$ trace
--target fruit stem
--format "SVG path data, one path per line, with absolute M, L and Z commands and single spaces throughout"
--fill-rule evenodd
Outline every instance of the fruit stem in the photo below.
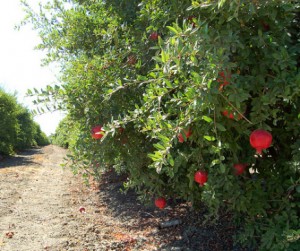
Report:
M 256 148 L 256 153 L 260 155 L 262 155 L 262 149 L 260 148 Z

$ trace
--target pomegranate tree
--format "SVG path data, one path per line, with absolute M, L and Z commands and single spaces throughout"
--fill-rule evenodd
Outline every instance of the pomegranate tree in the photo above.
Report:
M 67 136 L 71 141 L 72 158 L 75 168 L 90 168 L 90 160 L 98 160 L 102 169 L 112 168 L 125 172 L 128 178 L 125 183 L 126 188 L 136 190 L 145 201 L 159 193 L 186 200 L 193 205 L 204 203 L 214 218 L 222 209 L 228 210 L 240 224 L 237 232 L 241 236 L 240 240 L 257 250 L 300 250 L 290 248 L 294 234 L 299 227 L 297 201 L 299 197 L 300 130 L 299 123 L 300 100 L 299 75 L 300 30 L 299 4 L 297 0 L 263 1 L 240 1 L 236 0 L 196 1 L 170 1 L 127 0 L 129 8 L 119 8 L 115 1 L 80 1 L 70 0 L 74 9 L 63 12 L 65 5 L 63 0 L 56 0 L 54 6 L 44 9 L 53 13 L 39 17 L 37 13 L 27 15 L 30 20 L 35 20 L 43 42 L 40 48 L 49 49 L 49 62 L 56 59 L 62 63 L 62 88 L 50 88 L 50 100 L 58 100 L 71 116 L 69 126 L 75 126 Z M 90 127 L 100 122 L 105 120 L 105 136 L 98 130 L 93 137 L 105 139 L 105 144 L 97 144 L 89 135 Z M 259 155 L 267 148 L 268 154 L 263 158 L 255 158 L 253 146 Z M 255 173 L 248 173 L 244 162 L 250 163 Z M 193 126 L 192 137 L 184 130 L 189 125 Z M 252 129 L 264 128 L 273 134 L 274 142 L 269 132 L 261 130 L 251 133 Z M 122 134 L 117 128 L 122 125 L 126 129 Z M 238 122 L 232 120 L 238 120 L 238 114 L 243 114 L 243 119 Z M 42 101 L 45 96 L 42 92 L 38 99 Z M 134 55 L 139 63 L 129 56 Z M 189 144 L 179 144 L 187 140 Z

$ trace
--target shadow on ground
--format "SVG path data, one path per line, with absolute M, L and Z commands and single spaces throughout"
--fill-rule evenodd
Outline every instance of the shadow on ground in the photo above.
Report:
M 18 166 L 25 166 L 27 165 L 36 164 L 36 162 L 34 162 L 32 156 L 36 154 L 43 154 L 41 149 L 37 148 L 33 148 L 35 149 L 29 149 L 25 151 L 23 151 L 13 156 L 10 156 L 0 161 L 0 168 L 6 168 Z
M 126 222 L 128 231 L 134 230 L 139 231 L 147 230 L 146 238 L 151 237 L 152 242 L 158 247 L 158 250 L 164 250 L 205 251 L 233 251 L 241 251 L 248 250 L 233 245 L 233 238 L 236 228 L 231 219 L 230 215 L 226 214 L 222 215 L 216 224 L 204 224 L 204 220 L 206 209 L 204 206 L 197 211 L 191 208 L 187 203 L 172 201 L 168 201 L 168 206 L 163 210 L 159 210 L 152 206 L 144 206 L 138 201 L 137 196 L 133 190 L 129 191 L 125 194 L 121 192 L 126 176 L 118 176 L 115 172 L 111 171 L 103 174 L 101 184 L 100 182 L 99 196 L 107 205 L 111 214 L 117 219 Z M 161 222 L 168 221 L 178 219 L 182 222 L 179 225 L 166 228 L 159 227 Z

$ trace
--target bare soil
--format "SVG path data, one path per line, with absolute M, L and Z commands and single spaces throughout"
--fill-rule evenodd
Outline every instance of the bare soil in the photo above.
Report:
M 0 161 L 0 251 L 40 251 L 45 250 L 58 251 L 70 250 L 91 251 L 121 250 L 119 251 L 188 250 L 222 251 L 243 250 L 233 245 L 232 236 L 236 230 L 230 219 L 229 215 L 224 214 L 216 225 L 204 224 L 205 207 L 195 212 L 188 204 L 178 201 L 168 201 L 168 206 L 163 210 L 159 210 L 152 205 L 147 207 L 139 202 L 134 192 L 130 190 L 127 194 L 121 193 L 122 183 L 126 177 L 117 175 L 112 171 L 104 173 L 100 182 L 91 181 L 89 187 L 83 184 L 81 176 L 74 176 L 71 171 L 60 166 L 66 154 L 66 150 L 52 145 L 37 149 L 33 149 L 5 160 Z M 172 227 L 161 228 L 159 224 L 179 219 L 180 224 Z

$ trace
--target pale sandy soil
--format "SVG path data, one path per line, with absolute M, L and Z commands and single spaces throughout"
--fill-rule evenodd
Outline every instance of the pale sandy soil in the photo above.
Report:
M 121 193 L 122 183 L 126 177 L 117 176 L 114 172 L 105 172 L 99 184 L 92 181 L 90 187 L 85 186 L 81 177 L 73 175 L 69 169 L 65 169 L 60 166 L 66 154 L 66 150 L 51 145 L 43 148 L 30 150 L 0 162 L 0 251 L 60 251 L 69 250 L 88 251 L 117 250 L 121 251 L 182 250 L 204 250 L 208 251 L 241 250 L 232 246 L 232 236 L 235 228 L 230 221 L 230 217 L 223 215 L 221 221 L 216 225 L 203 224 L 203 216 L 206 208 L 195 211 L 186 203 L 175 201 L 168 201 L 168 206 L 163 210 L 158 210 L 152 205 L 147 207 L 138 202 L 133 191 L 126 194 Z M 180 218 L 181 225 L 165 228 L 159 228 L 160 223 Z M 79 209 L 81 206 L 85 210 L 81 213 Z

